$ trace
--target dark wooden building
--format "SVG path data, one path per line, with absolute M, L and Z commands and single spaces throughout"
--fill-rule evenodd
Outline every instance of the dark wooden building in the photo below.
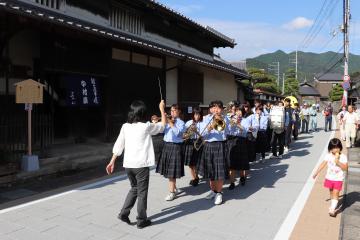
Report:
M 21 152 L 25 150 L 25 136 L 21 130 L 25 114 L 23 105 L 15 105 L 14 92 L 14 84 L 28 78 L 34 79 L 45 85 L 44 104 L 34 106 L 34 143 L 36 149 L 44 149 L 56 142 L 81 142 L 87 139 L 95 139 L 99 141 L 113 141 L 126 117 L 127 108 L 133 99 L 143 99 L 153 113 L 158 113 L 158 103 L 160 99 L 159 83 L 167 105 L 179 103 L 185 111 L 194 105 L 207 106 L 211 100 L 220 99 L 226 102 L 244 97 L 240 80 L 250 77 L 245 72 L 214 55 L 214 48 L 235 47 L 235 41 L 210 27 L 201 25 L 186 17 L 155 1 L 147 0 L 108 0 L 102 1 L 80 0 L 9 0 L 0 2 L 0 128 L 0 152 Z

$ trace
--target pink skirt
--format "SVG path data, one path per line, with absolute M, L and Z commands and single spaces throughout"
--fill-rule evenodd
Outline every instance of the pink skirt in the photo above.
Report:
M 326 179 L 325 178 L 324 185 L 325 188 L 334 189 L 341 191 L 342 189 L 343 181 L 334 181 Z

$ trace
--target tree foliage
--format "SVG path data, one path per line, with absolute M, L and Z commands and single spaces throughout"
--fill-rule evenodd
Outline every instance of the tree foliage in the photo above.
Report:
M 329 93 L 329 96 L 332 101 L 338 101 L 342 99 L 343 93 L 343 89 L 341 85 L 340 84 L 336 84 Z
M 251 69 L 248 69 L 248 72 L 252 78 L 252 84 L 254 88 L 256 88 L 266 91 L 274 93 L 280 93 L 280 90 L 278 86 L 277 87 L 276 79 L 274 76 L 267 73 L 262 69 L 253 68 L 249 68 Z

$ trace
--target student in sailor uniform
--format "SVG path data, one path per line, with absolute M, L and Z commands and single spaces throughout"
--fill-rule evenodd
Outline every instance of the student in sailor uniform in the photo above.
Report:
M 185 165 L 189 167 L 192 179 L 191 180 L 189 184 L 193 186 L 197 186 L 199 182 L 199 178 L 197 174 L 196 168 L 198 163 L 198 160 L 201 155 L 201 152 L 202 148 L 196 150 L 194 146 L 194 142 L 199 136 L 195 133 L 187 140 L 185 140 L 184 149 L 184 153 Z M 192 118 L 191 120 L 187 121 L 185 125 L 185 129 L 194 128 L 196 129 L 197 133 L 200 133 L 200 126 L 203 119 L 203 116 L 200 108 L 198 107 L 197 107 L 193 109 Z
M 240 178 L 243 183 L 246 176 L 246 172 L 250 169 L 247 153 L 246 138 L 248 130 L 250 125 L 248 119 L 243 118 L 243 112 L 241 108 L 236 108 L 236 125 L 232 124 L 229 124 L 229 134 L 227 138 L 228 152 L 228 157 L 229 175 L 230 181 L 229 190 L 235 189 L 235 177 L 236 171 L 240 171 Z
M 201 131 L 204 132 L 203 137 L 205 141 L 202 154 L 199 162 L 198 169 L 198 173 L 206 179 L 210 179 L 210 186 L 211 190 L 206 199 L 211 199 L 215 198 L 214 205 L 218 205 L 222 204 L 223 200 L 222 190 L 224 181 L 227 175 L 226 152 L 226 144 L 227 126 L 222 130 L 218 129 L 214 129 L 213 124 L 215 120 L 222 118 L 226 125 L 229 123 L 226 117 L 224 118 L 222 113 L 223 109 L 223 103 L 220 101 L 213 101 L 211 112 L 213 113 L 213 115 L 205 118 L 202 124 Z
M 171 119 L 169 119 L 165 127 L 164 134 L 164 146 L 162 151 L 161 156 L 157 165 L 156 172 L 160 174 L 169 179 L 169 194 L 165 198 L 166 201 L 171 201 L 175 199 L 177 191 L 176 184 L 176 179 L 184 176 L 184 161 L 182 149 L 183 145 L 183 132 L 185 129 L 185 125 L 183 121 L 179 118 L 180 110 L 178 104 L 171 105 Z
M 259 121 L 259 129 L 257 134 L 256 145 L 256 152 L 261 154 L 260 158 L 260 162 L 263 162 L 265 159 L 265 155 L 268 138 L 267 137 L 268 120 L 268 115 L 265 115 L 262 113 L 263 109 L 261 105 L 255 109 L 256 114 L 260 115 L 259 116 L 258 123 Z

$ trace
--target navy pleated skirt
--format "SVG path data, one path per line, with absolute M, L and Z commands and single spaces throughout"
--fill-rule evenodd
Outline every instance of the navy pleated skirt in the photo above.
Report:
M 198 166 L 198 173 L 202 176 L 207 179 L 214 180 L 225 180 L 228 174 L 228 171 L 226 161 L 226 144 L 222 140 L 218 142 L 205 142 Z
M 165 142 L 164 145 L 159 161 L 157 165 L 156 172 L 161 174 L 162 175 L 167 178 L 180 178 L 185 175 L 184 174 L 184 168 L 183 153 L 182 149 L 183 145 L 182 143 L 175 143 Z

